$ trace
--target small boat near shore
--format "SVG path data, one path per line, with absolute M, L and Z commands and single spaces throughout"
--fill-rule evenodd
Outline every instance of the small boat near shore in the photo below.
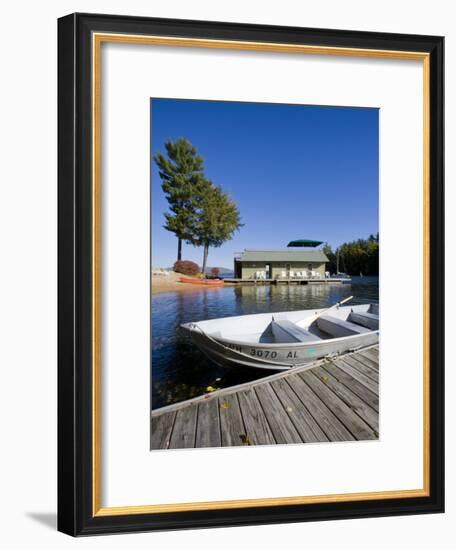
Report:
M 371 304 L 348 306 L 341 305 L 346 300 L 329 308 L 236 316 L 183 324 L 181 328 L 188 333 L 196 346 L 219 366 L 250 367 L 273 370 L 287 370 L 326 357 L 331 357 L 377 344 L 379 340 L 379 311 L 378 304 Z
M 187 277 L 181 277 L 180 280 L 181 283 L 194 284 L 198 285 L 213 286 L 222 286 L 224 285 L 224 281 L 220 279 L 203 279 Z

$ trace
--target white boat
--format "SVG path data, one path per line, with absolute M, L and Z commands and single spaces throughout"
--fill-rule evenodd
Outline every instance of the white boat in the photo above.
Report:
M 183 324 L 181 327 L 188 332 L 192 340 L 211 360 L 222 366 L 240 366 L 276 370 L 286 370 L 296 366 L 300 366 L 323 357 L 330 357 L 376 344 L 379 340 L 379 311 L 377 303 L 351 306 L 334 306 L 329 309 L 306 310 L 236 316 Z

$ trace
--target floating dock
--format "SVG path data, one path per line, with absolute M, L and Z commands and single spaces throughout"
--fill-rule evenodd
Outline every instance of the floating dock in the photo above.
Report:
M 379 349 L 377 345 L 330 359 L 324 359 L 251 382 L 220 390 L 152 411 L 151 426 L 151 446 L 152 450 L 235 446 L 358 440 L 377 440 L 379 435 Z
M 351 283 L 351 278 L 315 278 L 311 279 L 304 278 L 300 279 L 296 278 L 282 279 L 274 279 L 270 278 L 264 279 L 242 278 L 226 278 L 223 280 L 227 283 L 238 284 L 245 284 L 262 285 L 266 284 L 279 285 L 297 285 L 320 284 L 332 284 Z

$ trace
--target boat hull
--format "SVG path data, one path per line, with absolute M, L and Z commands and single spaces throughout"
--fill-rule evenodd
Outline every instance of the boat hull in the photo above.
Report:
M 208 357 L 217 364 L 222 366 L 259 368 L 269 370 L 287 370 L 294 367 L 303 365 L 325 357 L 332 357 L 352 351 L 377 344 L 379 340 L 379 330 L 374 330 L 361 334 L 336 338 L 320 339 L 306 343 L 288 343 L 283 344 L 254 342 L 240 342 L 205 332 L 197 323 L 189 323 L 181 327 L 187 331 L 195 345 Z
M 199 285 L 208 286 L 223 286 L 225 281 L 221 280 L 214 280 L 200 279 L 184 277 L 180 277 L 180 282 L 182 283 Z

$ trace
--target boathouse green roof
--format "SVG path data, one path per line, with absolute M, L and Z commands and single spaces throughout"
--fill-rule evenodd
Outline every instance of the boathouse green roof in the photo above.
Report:
M 320 263 L 324 263 L 329 261 L 326 255 L 320 250 L 301 250 L 297 249 L 269 250 L 258 250 L 246 249 L 241 253 L 236 261 L 245 262 L 299 262 Z

